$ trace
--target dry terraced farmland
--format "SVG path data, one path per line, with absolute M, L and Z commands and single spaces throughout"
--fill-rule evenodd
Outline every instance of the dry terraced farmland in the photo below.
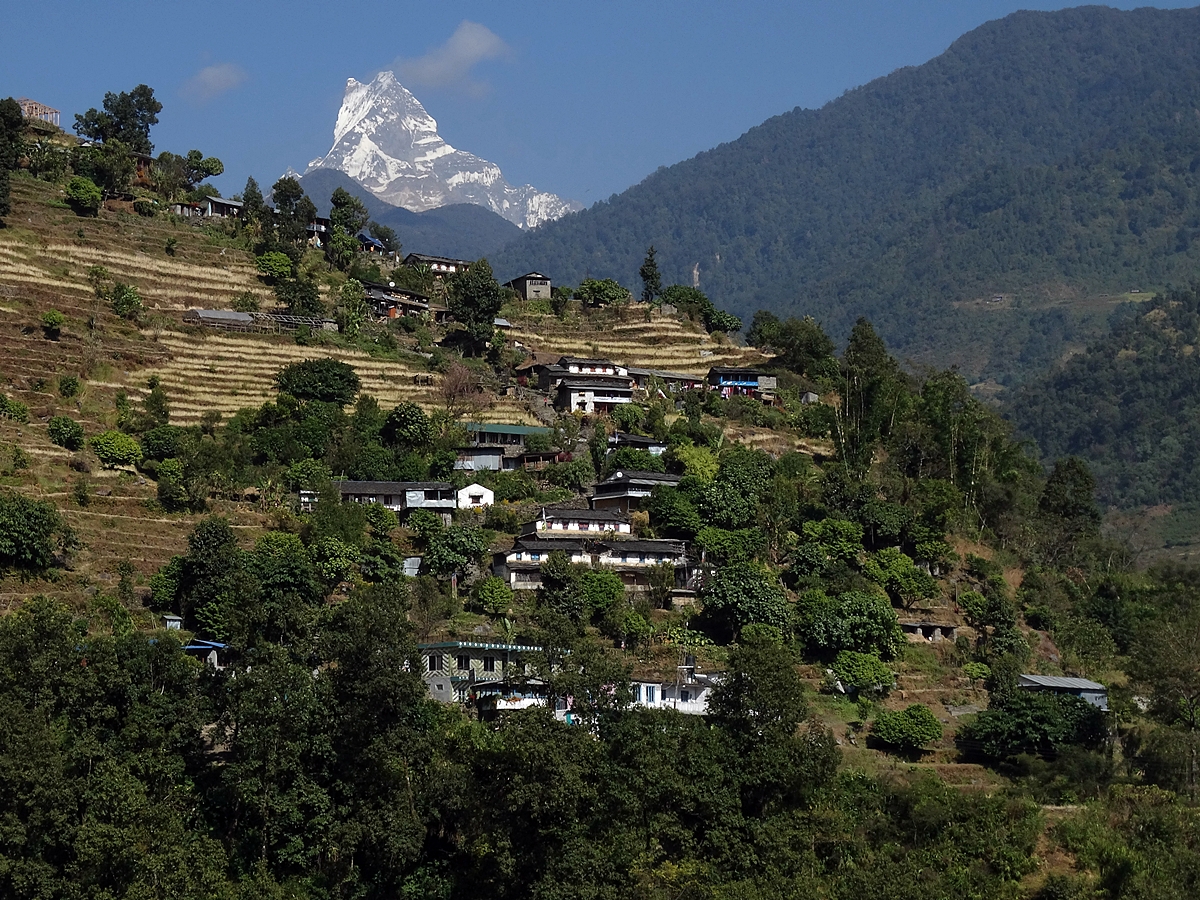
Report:
M 518 318 L 509 337 L 536 351 L 583 357 L 599 356 L 627 366 L 663 369 L 698 375 L 705 374 L 711 366 L 751 366 L 763 363 L 764 356 L 754 348 L 741 347 L 710 335 L 694 324 L 653 311 L 649 322 L 645 321 L 646 305 L 634 304 L 627 308 L 623 321 L 570 320 L 564 322 L 552 316 Z

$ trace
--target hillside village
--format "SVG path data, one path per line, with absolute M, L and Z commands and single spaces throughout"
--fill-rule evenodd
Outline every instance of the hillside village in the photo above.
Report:
M 223 168 L 217 158 L 125 147 L 117 136 L 79 140 L 60 129 L 57 110 L 25 100 L 0 243 L 0 355 L 5 383 L 0 431 L 0 592 L 7 621 L 75 622 L 79 633 L 53 652 L 101 658 L 103 642 L 146 638 L 149 655 L 174 646 L 191 667 L 171 676 L 198 711 L 187 762 L 218 781 L 259 756 L 238 728 L 267 697 L 303 695 L 305 724 L 288 740 L 306 746 L 310 729 L 366 729 L 375 709 L 398 704 L 384 757 L 418 765 L 397 746 L 421 733 L 421 764 L 468 765 L 449 744 L 496 741 L 540 710 L 599 745 L 630 710 L 669 711 L 737 737 L 718 753 L 749 754 L 763 770 L 716 764 L 689 779 L 758 778 L 731 789 L 744 818 L 808 809 L 805 790 L 775 787 L 820 771 L 813 783 L 851 792 L 838 769 L 896 781 L 896 790 L 968 792 L 991 822 L 1016 786 L 1036 802 L 1010 801 L 1011 828 L 994 839 L 1024 859 L 1005 874 L 995 860 L 980 877 L 1032 893 L 1089 873 L 1093 864 L 1068 833 L 1043 834 L 1042 807 L 1060 809 L 1134 781 L 1183 791 L 1194 775 L 1180 757 L 1180 727 L 1147 684 L 1142 624 L 1164 583 L 1123 568 L 1123 548 L 1101 536 L 1091 474 L 1070 458 L 1046 472 L 955 371 L 906 372 L 863 318 L 841 352 L 813 319 L 729 316 L 694 285 L 663 285 L 649 246 L 637 289 L 603 278 L 560 286 L 550 268 L 518 274 L 400 244 L 341 188 L 324 218 L 292 177 L 224 199 L 203 183 Z M 228 857 L 270 859 L 258 873 L 280 881 L 311 869 L 226 835 Z M 677 886 L 695 883 L 664 868 L 677 850 L 659 848 L 644 870 Z M 467 858 L 467 816 L 441 859 Z M 313 724 L 342 702 L 356 713 L 340 725 Z M 681 746 L 726 740 L 687 730 Z M 461 783 L 496 784 L 482 768 Z M 1054 844 L 1048 865 L 1033 857 Z

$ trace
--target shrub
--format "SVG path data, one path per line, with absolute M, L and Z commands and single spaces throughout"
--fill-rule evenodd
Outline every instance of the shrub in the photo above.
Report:
M 342 361 L 326 358 L 289 364 L 276 375 L 275 382 L 278 389 L 299 399 L 336 403 L 343 406 L 351 402 L 360 389 L 360 381 L 352 367 Z
M 48 423 L 48 431 L 51 441 L 56 445 L 72 451 L 80 449 L 84 442 L 84 430 L 81 424 L 66 416 L 53 416 Z
M 88 178 L 81 176 L 75 176 L 69 182 L 66 189 L 66 198 L 78 215 L 96 215 L 102 203 L 102 194 L 98 186 Z
M 135 286 L 116 281 L 111 290 L 111 306 L 115 314 L 121 318 L 132 321 L 137 321 L 140 317 L 144 307 L 138 290 Z
M 156 210 L 156 203 L 151 198 L 139 197 L 133 201 L 134 212 L 143 217 L 154 217 Z
M 29 420 L 28 406 L 21 402 L 4 396 L 0 396 L 0 417 L 7 418 L 21 424 L 27 424 Z
M 68 399 L 75 397 L 78 393 L 80 385 L 80 379 L 74 375 L 64 375 L 59 377 L 58 386 L 59 392 L 61 397 Z
M 973 682 L 986 680 L 991 674 L 991 670 L 989 666 L 981 662 L 968 662 L 963 665 L 964 674 Z
M 293 269 L 292 261 L 286 254 L 276 251 L 272 251 L 256 257 L 255 264 L 257 269 L 269 283 L 277 283 L 291 277 Z
M 0 569 L 13 569 L 27 573 L 42 571 L 54 564 L 56 550 L 72 547 L 75 538 L 53 505 L 46 502 L 33 500 L 15 492 L 0 492 Z
M 872 725 L 871 734 L 882 743 L 894 748 L 909 752 L 916 751 L 925 744 L 941 739 L 943 732 L 942 726 L 932 711 L 924 704 L 912 704 L 902 711 L 882 711 Z
M 233 298 L 231 305 L 234 310 L 240 312 L 258 312 L 260 309 L 261 301 L 257 294 L 250 291 L 244 291 Z
M 141 446 L 135 438 L 117 431 L 111 430 L 94 436 L 88 443 L 97 456 L 106 466 L 113 467 L 124 465 L 133 465 L 141 461 L 143 457 Z
M 1032 754 L 1053 757 L 1065 747 L 1076 746 L 1093 749 L 1102 745 L 1106 736 L 1105 713 L 1078 697 L 1020 690 L 1001 698 L 993 696 L 991 706 L 958 732 L 957 738 L 962 748 L 987 759 L 1000 760 L 1021 754 Z
M 142 434 L 140 439 L 144 457 L 148 459 L 164 460 L 177 455 L 184 430 L 176 426 L 162 425 L 151 429 Z
M 163 508 L 169 511 L 177 511 L 187 509 L 189 505 L 189 494 L 185 481 L 184 465 L 177 459 L 169 458 L 163 460 L 157 468 L 157 497 Z
M 856 691 L 876 691 L 880 693 L 888 693 L 895 680 L 894 673 L 877 655 L 846 650 L 839 652 L 832 667 L 834 674 L 843 685 Z
M 493 575 L 481 580 L 475 590 L 476 599 L 485 612 L 493 616 L 503 615 L 510 607 L 513 601 L 513 592 L 507 583 L 500 577 Z
M 56 341 L 60 338 L 62 328 L 66 322 L 66 316 L 61 312 L 55 309 L 51 309 L 44 314 L 41 319 L 41 323 L 45 337 L 50 340 Z
M 174 257 L 177 249 L 178 241 L 174 236 L 167 238 L 164 248 L 166 254 L 170 256 Z

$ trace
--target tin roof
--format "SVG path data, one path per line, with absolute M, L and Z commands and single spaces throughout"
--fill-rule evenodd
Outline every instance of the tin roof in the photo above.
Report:
M 1070 690 L 1093 691 L 1106 691 L 1105 685 L 1083 678 L 1056 676 L 1049 676 L 1029 674 L 1020 674 L 1018 678 L 1021 686 L 1031 686 Z

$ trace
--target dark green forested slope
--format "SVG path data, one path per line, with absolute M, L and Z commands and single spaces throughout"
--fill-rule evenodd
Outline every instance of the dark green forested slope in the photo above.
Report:
M 974 30 L 922 67 L 906 68 L 848 93 L 819 110 L 794 110 L 753 129 L 735 141 L 658 172 L 617 197 L 528 234 L 493 257 L 502 275 L 532 267 L 553 272 L 560 282 L 611 275 L 632 284 L 646 247 L 654 243 L 665 278 L 689 283 L 697 264 L 702 286 L 719 304 L 743 316 L 757 307 L 816 315 L 835 334 L 845 333 L 858 315 L 867 314 L 901 354 L 960 364 L 971 374 L 1010 375 L 1054 360 L 1066 342 L 1082 338 L 1077 320 L 1049 301 L 1176 281 L 1200 263 L 1200 203 L 1196 188 L 1200 149 L 1200 10 L 1126 12 L 1088 7 L 1049 13 L 1021 12 Z M 996 293 L 1016 295 L 999 310 L 972 303 Z
M 1093 468 L 1101 498 L 1121 506 L 1200 500 L 1200 314 L 1200 290 L 1195 289 L 1158 296 L 1144 310 L 1049 375 L 1024 385 L 1010 401 L 1007 412 L 1020 431 L 1036 440 L 1045 454 L 1052 458 L 1074 453 L 1087 459 Z

